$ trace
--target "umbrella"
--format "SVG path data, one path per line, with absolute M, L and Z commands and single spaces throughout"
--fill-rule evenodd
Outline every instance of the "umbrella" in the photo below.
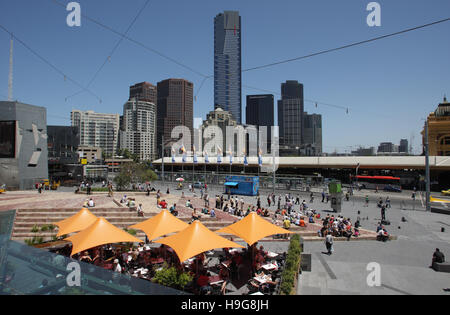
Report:
M 106 244 L 109 244 L 125 242 L 142 243 L 142 240 L 139 239 L 126 232 L 123 230 L 116 227 L 110 223 L 104 218 L 98 218 L 94 223 L 87 228 L 80 232 L 64 240 L 69 241 L 73 244 L 71 256 L 82 251 Z
M 153 240 L 164 235 L 180 231 L 188 227 L 189 225 L 174 216 L 167 210 L 162 210 L 159 214 L 143 222 L 142 222 L 129 227 L 133 229 L 138 229 L 144 231 L 147 236 L 148 240 Z
M 159 240 L 154 242 L 169 246 L 175 251 L 179 258 L 180 262 L 185 261 L 201 253 L 218 248 L 244 248 L 240 245 L 224 238 L 211 231 L 198 221 L 194 221 L 189 227 L 174 235 Z
M 176 181 L 181 182 L 185 181 L 184 180 L 184 178 L 177 178 Z
M 251 212 L 248 216 L 241 220 L 227 227 L 220 229 L 215 233 L 223 233 L 232 234 L 237 236 L 241 238 L 250 246 L 257 242 L 265 237 L 277 234 L 282 234 L 295 233 L 279 227 L 273 224 L 262 218 L 254 212 Z
M 96 221 L 97 217 L 93 214 L 86 208 L 84 208 L 76 214 L 71 217 L 53 224 L 58 226 L 59 230 L 57 235 L 58 237 L 64 235 L 69 234 L 80 231 L 88 227 Z

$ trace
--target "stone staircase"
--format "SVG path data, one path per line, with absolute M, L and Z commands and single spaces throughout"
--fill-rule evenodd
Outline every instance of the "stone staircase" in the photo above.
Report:
M 30 232 L 36 224 L 39 228 L 40 226 L 52 224 L 65 219 L 77 213 L 81 209 L 21 209 L 16 211 L 16 216 L 11 239 L 17 241 L 23 241 L 34 237 L 35 236 L 43 237 L 45 241 L 50 241 L 57 231 L 50 232 L 50 231 L 36 233 Z M 154 213 L 150 214 L 146 213 L 144 218 L 137 216 L 136 212 L 130 211 L 126 208 L 121 208 L 99 209 L 90 209 L 91 212 L 98 217 L 105 217 L 109 222 L 117 227 L 122 229 L 143 221 L 155 215 Z M 212 231 L 216 231 L 234 223 L 234 221 L 228 220 L 220 220 L 216 218 L 205 217 L 199 220 L 208 228 Z M 294 226 L 290 230 L 302 235 L 304 237 L 314 237 L 316 233 L 304 231 L 299 227 Z M 190 217 L 180 213 L 179 219 L 185 222 L 190 222 Z M 284 239 L 275 239 L 272 237 L 267 237 L 261 241 L 288 241 Z M 145 240 L 145 234 L 138 229 L 136 237 Z M 229 238 L 232 235 L 226 234 L 221 234 L 221 236 Z M 235 241 L 241 241 L 243 240 L 233 235 Z

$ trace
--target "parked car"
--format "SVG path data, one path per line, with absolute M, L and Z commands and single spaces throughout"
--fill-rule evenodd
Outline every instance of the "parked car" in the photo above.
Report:
M 393 192 L 397 192 L 401 193 L 403 191 L 399 188 L 391 185 L 387 185 L 384 187 L 384 191 Z

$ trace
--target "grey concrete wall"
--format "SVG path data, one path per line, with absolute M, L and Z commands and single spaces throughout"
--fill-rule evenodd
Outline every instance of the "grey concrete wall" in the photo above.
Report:
M 34 188 L 34 183 L 48 178 L 48 160 L 47 135 L 46 108 L 14 102 L 0 102 L 0 121 L 9 121 L 13 120 L 17 121 L 16 134 L 16 159 L 0 159 L 0 183 L 5 183 L 9 188 L 29 189 Z

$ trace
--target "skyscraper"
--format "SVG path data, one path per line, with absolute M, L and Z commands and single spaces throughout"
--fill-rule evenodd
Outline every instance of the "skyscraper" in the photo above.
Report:
M 303 148 L 304 148 L 303 152 L 308 156 L 318 156 L 322 155 L 322 149 L 323 151 L 322 142 L 322 116 L 317 114 L 313 114 L 309 115 L 306 111 L 304 114 L 304 122 L 303 126 L 304 136 L 304 144 Z
M 130 87 L 130 95 L 129 100 L 134 99 L 142 101 L 150 102 L 156 105 L 157 105 L 157 87 L 156 87 L 150 83 L 146 82 L 142 82 L 134 85 Z
M 295 81 L 286 81 L 286 83 L 282 83 L 281 89 L 282 99 L 278 101 L 278 121 L 280 136 L 280 144 L 286 146 L 293 148 L 300 148 L 304 141 L 304 102 L 303 85 Z
M 247 95 L 246 110 L 246 124 L 259 127 L 263 127 L 263 126 L 267 128 L 267 148 L 271 153 L 271 142 L 272 136 L 271 129 L 274 124 L 274 96 L 270 94 L 271 95 Z
M 157 122 L 157 134 L 158 154 L 161 158 L 161 153 L 162 135 L 164 135 L 165 142 L 166 141 L 170 140 L 172 131 L 176 126 L 184 126 L 190 129 L 191 135 L 191 143 L 192 145 L 193 133 L 193 91 L 194 87 L 193 83 L 183 79 L 169 79 L 159 82 L 157 85 L 158 93 Z M 192 148 L 187 148 L 185 149 L 189 150 Z
M 215 109 L 220 108 L 231 113 L 238 124 L 242 124 L 242 91 L 241 72 L 242 68 L 241 63 L 241 18 L 238 11 L 226 11 L 217 15 L 214 20 L 214 97 Z
M 153 161 L 156 157 L 156 122 L 157 112 L 156 105 L 151 102 L 139 100 L 133 98 L 126 103 L 125 102 L 123 113 L 123 129 L 120 133 L 120 145 L 121 149 L 128 149 L 132 154 L 136 154 L 141 160 L 148 160 Z

